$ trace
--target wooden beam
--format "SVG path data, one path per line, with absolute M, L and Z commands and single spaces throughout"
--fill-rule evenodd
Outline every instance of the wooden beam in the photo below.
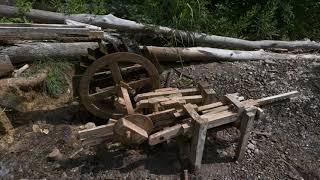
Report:
M 201 164 L 203 153 L 206 138 L 206 134 L 208 126 L 208 120 L 204 118 L 201 117 L 195 110 L 191 104 L 187 104 L 183 106 L 183 107 L 186 112 L 192 119 L 192 130 L 193 130 L 191 142 L 191 147 L 189 157 L 188 157 L 191 163 L 191 164 L 195 170 L 199 170 L 201 166 Z
M 239 143 L 236 152 L 236 158 L 238 161 L 242 160 L 245 154 L 246 149 L 248 142 L 248 141 L 253 124 L 254 119 L 256 114 L 256 109 L 254 108 L 248 108 L 250 109 L 245 109 L 242 116 L 240 128 L 240 134 L 241 132 Z
M 111 136 L 113 135 L 113 131 L 114 123 L 110 123 L 110 124 L 98 126 L 94 128 L 82 130 L 78 132 L 80 139 L 90 139 L 100 137 L 104 137 Z
M 141 94 L 139 94 L 134 98 L 136 102 L 146 99 L 161 96 L 166 96 L 176 94 L 182 94 L 183 96 L 190 95 L 194 95 L 198 93 L 199 92 L 198 89 L 194 88 L 185 89 L 177 90 L 179 89 L 175 89 L 169 90 L 171 89 L 166 90 L 167 88 L 162 90 L 161 89 L 154 92 L 150 92 Z
M 13 27 L 8 27 L 0 26 L 0 40 L 58 40 L 81 41 L 90 41 L 103 39 L 103 31 L 93 31 L 86 28 L 81 28 L 59 27 Z

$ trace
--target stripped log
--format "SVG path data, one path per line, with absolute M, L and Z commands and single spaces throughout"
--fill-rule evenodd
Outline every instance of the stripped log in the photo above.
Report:
M 148 25 L 141 24 L 134 21 L 123 19 L 116 17 L 111 14 L 105 15 L 77 14 L 69 15 L 47 11 L 32 9 L 28 12 L 25 12 L 24 15 L 35 22 L 52 23 L 64 23 L 65 19 L 70 19 L 76 21 L 88 24 L 92 24 L 107 29 L 116 29 L 121 31 L 130 32 L 142 32 L 148 34 L 160 34 L 166 36 L 170 36 L 175 35 L 175 37 L 180 37 L 187 42 L 193 42 L 197 44 L 206 45 L 213 47 L 221 46 L 229 48 L 246 49 L 278 49 L 278 48 L 291 50 L 298 49 L 304 49 L 308 50 L 313 49 L 320 49 L 320 43 L 312 41 L 282 41 L 270 40 L 252 41 L 228 37 L 214 35 L 210 35 L 202 33 L 196 33 L 179 30 L 174 29 L 166 27 L 152 25 L 146 24 Z M 17 7 L 12 6 L 0 5 L 0 15 L 8 17 L 18 17 L 21 13 Z
M 42 43 L 15 44 L 14 46 L 6 47 L 0 50 L 0 55 L 8 55 L 10 59 L 13 64 L 26 62 L 30 62 L 48 57 L 49 58 L 61 58 L 75 60 L 80 60 L 82 56 L 86 56 L 88 48 L 94 49 L 98 47 L 98 43 L 89 42 L 67 43 Z
M 147 46 L 143 49 L 147 50 L 143 53 L 149 53 L 159 61 L 162 62 L 167 62 L 190 61 L 222 61 L 220 60 L 227 61 L 241 61 L 264 60 L 274 59 L 279 60 L 297 60 L 301 59 L 310 60 L 320 60 L 320 55 L 312 54 L 289 54 L 281 53 L 283 54 L 277 53 L 267 52 L 262 50 L 254 51 L 250 51 L 230 50 L 213 48 L 201 47 L 182 48 L 164 47 Z

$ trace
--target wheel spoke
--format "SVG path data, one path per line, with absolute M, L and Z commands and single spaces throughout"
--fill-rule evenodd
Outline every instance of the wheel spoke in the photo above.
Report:
M 109 96 L 115 95 L 115 86 L 111 86 L 109 87 L 103 88 L 99 90 L 100 91 L 89 95 L 90 99 L 94 100 L 94 101 L 102 99 L 106 97 L 111 97 Z
M 110 67 L 113 79 L 117 85 L 118 84 L 123 80 L 122 79 L 121 70 L 117 62 L 115 62 L 111 64 Z

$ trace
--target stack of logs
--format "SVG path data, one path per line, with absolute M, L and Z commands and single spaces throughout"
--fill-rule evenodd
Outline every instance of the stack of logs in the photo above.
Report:
M 108 124 L 85 130 L 79 131 L 79 136 L 85 146 L 94 146 L 109 141 L 119 141 L 124 144 L 137 145 L 147 143 L 151 146 L 161 143 L 166 142 L 171 139 L 176 138 L 183 156 L 187 158 L 191 168 L 196 170 L 200 168 L 207 130 L 215 128 L 224 128 L 234 126 L 240 130 L 241 135 L 236 153 L 236 157 L 239 161 L 243 158 L 249 135 L 252 128 L 253 121 L 263 117 L 263 111 L 259 107 L 278 101 L 286 100 L 297 95 L 297 91 L 277 95 L 256 100 L 252 99 L 244 100 L 244 97 L 240 96 L 237 93 L 224 95 L 220 101 L 214 90 L 200 84 L 197 88 L 184 89 L 170 88 L 166 88 L 158 89 L 152 92 L 140 94 L 134 97 L 135 103 L 130 102 L 129 106 L 135 109 L 132 111 L 128 111 L 128 115 L 117 120 L 111 119 Z

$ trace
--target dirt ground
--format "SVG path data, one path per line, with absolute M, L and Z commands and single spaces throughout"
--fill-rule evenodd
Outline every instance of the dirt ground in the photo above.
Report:
M 238 92 L 246 98 L 259 98 L 295 90 L 299 91 L 300 95 L 289 102 L 282 102 L 263 107 L 266 117 L 265 119 L 254 122 L 254 127 L 244 160 L 236 163 L 233 159 L 238 133 L 232 128 L 218 132 L 218 136 L 213 136 L 214 132 L 208 131 L 201 170 L 195 175 L 190 175 L 190 179 L 320 179 L 320 62 L 299 60 L 295 61 L 285 61 L 269 60 L 267 61 L 243 62 L 230 62 L 202 64 L 185 64 L 183 68 L 179 67 L 176 69 L 194 79 L 186 81 L 179 79 L 177 75 L 172 72 L 171 85 L 181 87 L 189 87 L 194 85 L 198 82 L 208 82 L 219 95 Z M 1 140 L 0 149 L 0 179 L 18 179 L 22 178 L 39 179 L 133 179 L 180 179 L 183 170 L 177 156 L 177 148 L 174 141 L 153 147 L 142 147 L 138 149 L 129 150 L 122 148 L 111 148 L 107 151 L 98 153 L 94 148 L 87 148 L 81 149 L 81 145 L 76 136 L 79 126 L 95 119 L 83 111 L 79 104 L 75 102 L 54 109 L 54 99 L 50 108 L 27 113 L 7 112 L 16 130 L 14 136 L 13 143 L 9 144 Z M 47 156 L 54 148 L 58 148 L 64 156 L 60 161 L 48 161 Z M 96 124 L 103 124 L 103 121 Z

